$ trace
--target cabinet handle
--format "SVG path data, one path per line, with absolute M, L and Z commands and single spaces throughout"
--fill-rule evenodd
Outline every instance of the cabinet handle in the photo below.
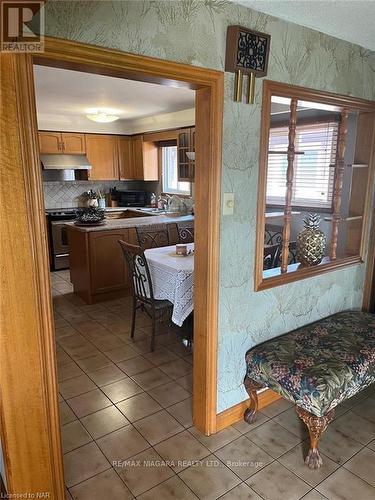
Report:
M 60 144 L 60 148 L 58 148 L 62 151 L 66 150 L 65 149 L 65 146 L 63 141 L 61 141 Z

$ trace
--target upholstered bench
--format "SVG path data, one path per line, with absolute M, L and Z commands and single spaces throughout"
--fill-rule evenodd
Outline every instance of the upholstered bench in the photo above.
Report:
M 344 311 L 258 345 L 247 352 L 246 357 L 247 371 L 244 382 L 251 402 L 244 415 L 245 422 L 251 423 L 255 420 L 258 404 L 257 389 L 268 387 L 295 404 L 297 413 L 307 426 L 310 434 L 310 449 L 305 461 L 310 468 L 317 469 L 323 464 L 318 451 L 318 443 L 321 436 L 334 416 L 334 409 L 338 404 L 351 397 L 375 381 L 375 315 L 358 311 Z

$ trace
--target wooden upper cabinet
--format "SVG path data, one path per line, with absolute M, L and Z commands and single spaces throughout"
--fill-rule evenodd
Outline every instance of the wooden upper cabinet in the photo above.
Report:
M 132 141 L 130 137 L 124 136 L 118 136 L 117 140 L 118 158 L 119 176 L 120 180 L 124 180 L 133 179 L 133 156 Z
M 152 181 L 156 181 L 159 179 L 158 170 L 158 147 L 156 143 L 148 141 L 144 141 L 143 135 L 132 136 L 133 173 L 133 179 Z
M 63 151 L 61 141 L 62 143 L 61 136 L 61 132 L 39 132 L 39 145 L 40 153 L 45 154 L 51 154 L 62 153 Z
M 188 152 L 195 152 L 195 126 L 194 127 L 181 129 L 178 135 L 177 145 L 178 151 L 178 181 L 194 181 L 195 161 L 189 160 L 186 154 Z
M 58 132 L 39 132 L 39 141 L 40 153 L 45 154 L 85 154 L 86 150 L 85 145 L 85 135 L 80 133 Z
M 91 164 L 92 168 L 89 172 L 89 180 L 119 180 L 117 143 L 117 137 L 115 136 L 94 134 L 86 134 L 86 152 L 88 159 Z
M 62 133 L 63 153 L 68 154 L 86 154 L 85 139 L 85 134 L 75 133 Z
M 143 135 L 132 136 L 132 147 L 133 169 L 133 173 L 132 178 L 142 180 L 144 179 L 143 166 Z

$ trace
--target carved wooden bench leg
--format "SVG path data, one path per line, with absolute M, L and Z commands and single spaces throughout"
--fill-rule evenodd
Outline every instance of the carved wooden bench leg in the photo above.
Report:
M 322 417 L 318 417 L 297 406 L 296 407 L 296 411 L 298 415 L 306 425 L 308 427 L 310 438 L 310 449 L 304 463 L 311 469 L 316 469 L 321 467 L 323 462 L 318 450 L 318 445 L 321 435 L 326 429 L 328 425 L 332 420 L 335 412 L 332 410 Z
M 246 376 L 244 380 L 244 384 L 250 398 L 250 407 L 245 410 L 244 415 L 244 420 L 249 424 L 253 423 L 256 420 L 258 408 L 258 402 L 257 391 L 263 386 Z

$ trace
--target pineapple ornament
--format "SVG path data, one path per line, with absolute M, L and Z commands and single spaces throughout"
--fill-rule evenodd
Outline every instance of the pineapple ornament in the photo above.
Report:
M 296 259 L 303 267 L 309 267 L 317 265 L 321 262 L 324 255 L 324 251 L 326 246 L 326 239 L 324 233 L 319 229 L 320 217 L 317 213 L 311 213 L 303 220 L 305 227 L 297 236 L 296 248 L 297 252 Z

